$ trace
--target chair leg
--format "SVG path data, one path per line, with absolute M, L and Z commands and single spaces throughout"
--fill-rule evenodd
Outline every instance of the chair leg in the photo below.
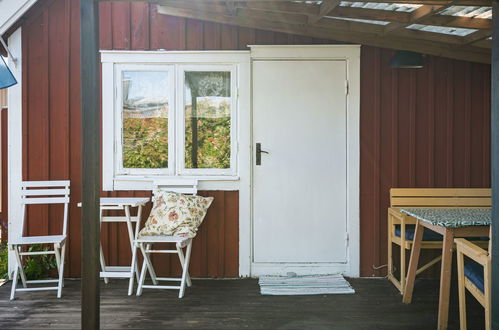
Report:
M 176 247 L 182 268 L 182 270 L 185 266 L 185 259 L 183 251 L 181 247 L 177 244 Z M 186 283 L 189 287 L 192 285 L 189 273 L 187 268 L 186 279 Z M 188 244 L 190 245 L 192 242 Z
M 190 258 L 191 253 L 192 241 L 188 244 L 186 251 L 186 254 L 185 259 L 183 264 L 183 268 L 181 284 L 179 295 L 179 299 L 180 298 L 184 297 L 185 287 L 188 275 L 188 270 Z M 179 256 L 180 258 L 180 253 Z
M 388 231 L 387 235 L 388 245 L 387 250 L 388 262 L 387 267 L 388 272 L 388 276 L 393 276 L 393 257 L 392 253 L 393 249 L 392 242 L 392 218 L 390 214 L 388 214 Z
M 485 329 L 487 330 L 491 330 L 492 327 L 491 322 L 491 294 L 492 296 L 491 289 L 491 281 L 492 277 L 491 270 L 491 259 L 489 259 L 488 263 L 484 266 L 484 286 L 485 290 L 484 295 L 485 305 L 484 303 L 485 315 Z M 488 251 L 491 251 L 490 247 Z M 490 258 L 490 254 L 489 257 Z
M 405 288 L 406 280 L 406 255 L 405 244 L 404 240 L 401 241 L 400 250 L 400 282 L 402 290 L 402 295 Z
M 16 260 L 16 262 L 14 274 L 12 280 L 12 286 L 11 291 L 10 300 L 13 300 L 15 297 L 15 293 L 17 285 L 19 272 L 18 273 L 19 267 Z
M 100 262 L 102 272 L 106 272 L 106 264 L 104 255 L 102 247 L 102 242 L 100 238 L 99 243 Z M 102 219 L 104 211 L 101 206 L 100 211 L 100 220 L 99 222 L 100 230 L 102 230 Z M 105 277 L 104 278 L 105 285 L 109 283 L 109 278 Z
M 54 254 L 56 259 L 56 263 L 58 274 L 60 274 L 61 261 L 60 252 L 60 244 L 59 246 L 56 242 L 54 245 Z M 64 285 L 63 283 L 62 285 Z
M 60 248 L 61 250 L 60 260 L 59 275 L 58 287 L 57 298 L 61 298 L 62 294 L 62 289 L 64 285 L 64 270 L 65 250 L 65 244 L 64 242 Z
M 138 283 L 140 279 L 140 275 L 138 274 L 137 259 L 137 247 L 134 242 L 132 250 L 132 257 L 130 273 L 129 286 L 128 295 L 132 295 L 133 289 L 134 277 L 138 278 L 137 279 Z
M 58 249 L 57 243 L 55 243 L 53 247 L 54 249 L 54 253 L 56 261 L 56 265 L 58 272 L 60 269 L 60 255 Z
M 148 243 L 143 251 L 144 258 L 148 259 L 146 264 L 148 268 L 149 273 L 151 277 L 151 279 L 154 285 L 157 285 L 158 283 L 157 278 L 152 262 L 150 258 L 150 254 L 146 252 L 146 251 L 151 249 L 152 245 L 151 243 Z
M 458 251 L 457 256 L 457 260 L 458 282 L 459 306 L 460 328 L 462 330 L 467 330 L 466 311 L 466 294 L 464 274 L 464 258 L 463 254 Z
M 143 263 L 140 276 L 138 283 L 136 295 L 139 296 L 142 294 L 143 287 L 142 289 L 142 287 L 144 283 L 147 269 L 146 264 L 145 260 Z
M 143 290 L 142 286 L 143 286 L 145 279 L 147 269 L 148 271 L 147 260 L 145 256 L 145 252 L 143 247 L 143 243 L 139 243 L 139 247 L 144 257 L 144 258 L 140 276 L 138 283 L 136 295 L 139 296 L 142 294 L 142 290 Z
M 23 269 L 23 265 L 21 260 L 20 253 L 21 246 L 15 246 L 15 248 L 14 250 L 16 259 L 18 266 L 19 272 L 22 282 L 24 288 L 28 287 L 27 286 L 27 281 L 26 276 Z
M 101 271 L 104 272 L 106 271 L 106 265 L 103 251 L 102 246 L 100 243 L 100 257 Z M 104 277 L 104 280 L 105 284 L 108 284 L 109 280 L 107 277 Z

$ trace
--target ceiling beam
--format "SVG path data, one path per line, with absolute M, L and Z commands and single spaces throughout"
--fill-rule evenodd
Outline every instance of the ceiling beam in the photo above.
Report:
M 411 18 L 411 14 L 407 12 L 400 12 L 388 10 L 362 8 L 348 7 L 338 6 L 326 16 L 342 17 L 372 20 L 387 21 L 405 23 L 409 23 Z
M 452 4 L 455 0 L 371 0 L 367 1 L 365 2 L 386 3 L 409 4 L 434 5 L 448 5 Z M 491 6 L 491 0 L 458 0 L 457 5 L 482 6 Z M 206 3 L 234 2 L 238 3 L 242 0 L 184 0 L 185 3 L 189 2 Z M 251 3 L 283 3 L 290 2 L 290 0 L 245 0 L 246 2 Z M 138 2 L 142 2 L 161 3 L 164 1 L 158 0 L 97 0 L 95 1 L 105 2 L 118 1 L 131 2 L 135 1 Z
M 330 12 L 336 7 L 340 4 L 340 0 L 325 0 L 321 3 L 318 16 L 309 17 L 309 24 L 315 24 Z
M 243 16 L 272 21 L 284 21 L 290 24 L 297 25 L 295 24 L 302 25 L 307 25 L 309 17 L 305 15 L 293 13 L 284 13 L 278 12 L 257 10 L 244 8 L 238 8 L 237 11 L 236 16 Z
M 490 39 L 484 39 L 471 43 L 471 45 L 475 47 L 488 48 L 490 49 L 492 45 L 492 40 Z
M 338 6 L 328 14 L 328 16 L 361 19 L 385 21 L 412 24 L 411 22 L 412 16 L 410 12 L 400 12 L 388 10 L 348 7 Z M 426 25 L 453 27 L 475 29 L 491 29 L 491 19 L 482 18 L 459 17 L 448 15 L 432 15 L 421 19 L 418 23 Z
M 218 23 L 266 30 L 307 36 L 338 41 L 395 49 L 416 51 L 422 53 L 477 62 L 490 63 L 490 51 L 487 49 L 469 46 L 464 46 L 456 44 L 441 44 L 443 43 L 427 40 L 410 40 L 406 37 L 392 36 L 381 36 L 375 33 L 353 31 L 348 29 L 344 30 L 330 28 L 326 28 L 321 26 L 300 26 L 288 24 L 281 22 L 261 20 L 243 16 L 238 16 L 222 15 L 205 11 L 200 12 L 195 10 L 163 6 L 158 6 L 158 12 L 164 14 L 188 18 L 198 19 Z
M 471 44 L 476 42 L 482 40 L 486 39 L 491 36 L 492 32 L 491 30 L 480 30 L 463 37 L 463 43 L 466 44 Z
M 288 13 L 295 13 L 307 15 L 312 16 L 318 16 L 320 11 L 320 6 L 316 4 L 312 4 L 293 2 L 236 2 L 235 6 L 239 8 L 246 8 L 258 10 L 274 11 Z
M 474 29 L 491 29 L 492 25 L 491 19 L 479 18 L 459 17 L 447 15 L 433 15 L 435 16 L 428 17 L 424 19 L 419 22 L 420 24 L 429 25 L 439 26 L 454 27 Z
M 418 23 L 420 21 L 437 13 L 446 8 L 446 6 L 432 5 L 424 5 L 411 12 L 411 16 L 408 23 L 403 23 L 395 22 L 388 24 L 385 28 L 385 33 L 389 33 L 393 31 L 405 28 L 407 26 Z
M 437 42 L 441 43 L 443 47 L 446 44 L 464 45 L 467 43 L 464 38 L 459 36 L 447 34 L 430 32 L 426 31 L 417 30 L 409 29 L 401 29 L 391 33 L 399 37 L 403 37 L 413 39 L 419 39 Z M 411 42 L 410 40 L 407 42 Z
M 457 0 L 459 1 L 451 0 L 365 0 L 365 2 L 382 3 L 410 4 L 431 5 L 457 5 L 480 6 L 484 6 L 491 7 L 491 0 Z M 200 0 L 203 1 L 211 1 L 209 0 Z

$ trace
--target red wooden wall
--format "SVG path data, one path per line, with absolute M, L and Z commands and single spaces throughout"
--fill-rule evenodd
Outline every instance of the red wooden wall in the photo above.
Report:
M 386 222 L 386 211 L 389 204 L 389 188 L 394 187 L 490 187 L 490 66 L 486 65 L 434 57 L 426 57 L 424 69 L 416 70 L 391 70 L 387 64 L 393 52 L 385 50 L 365 47 L 362 52 L 361 65 L 361 192 L 360 200 L 361 224 L 361 273 L 366 276 L 376 276 L 385 275 L 386 269 L 376 270 L 372 269 L 386 264 L 387 253 L 386 248 L 387 233 Z
M 374 271 L 372 267 L 386 264 L 386 211 L 389 188 L 398 186 L 489 187 L 489 109 L 490 87 L 489 66 L 428 56 L 423 70 L 394 70 L 386 66 L 392 51 L 363 46 L 362 50 L 361 127 L 361 271 L 362 276 L 383 275 L 386 270 Z M 81 182 L 80 175 L 79 23 L 79 1 L 45 0 L 42 7 L 32 10 L 23 24 L 23 103 L 24 179 L 70 179 L 72 184 L 72 201 L 70 211 L 70 237 L 67 276 L 80 276 L 80 213 L 75 203 L 80 199 Z M 247 44 L 309 44 L 334 42 L 312 38 L 223 25 L 157 14 L 155 5 L 139 2 L 108 2 L 100 4 L 100 45 L 102 49 L 171 50 L 246 49 Z M 194 276 L 210 276 L 233 277 L 238 275 L 238 192 L 204 192 L 203 195 L 215 195 L 215 201 L 195 241 L 191 271 Z M 103 227 L 102 233 L 108 259 L 113 263 L 126 263 L 130 254 L 124 228 L 110 225 Z M 57 210 L 40 209 L 30 211 L 29 230 L 30 234 L 41 234 L 55 230 L 48 220 Z M 119 192 L 105 195 L 147 195 L 147 192 Z M 170 269 L 168 261 L 163 263 L 163 273 Z M 175 261 L 172 272 L 179 272 Z

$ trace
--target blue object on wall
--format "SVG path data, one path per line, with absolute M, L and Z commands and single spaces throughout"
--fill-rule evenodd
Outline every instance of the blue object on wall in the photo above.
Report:
M 0 56 L 1 61 L 0 62 L 0 89 L 8 88 L 9 87 L 16 84 L 18 82 L 17 81 L 8 67 L 4 60 L 2 56 Z

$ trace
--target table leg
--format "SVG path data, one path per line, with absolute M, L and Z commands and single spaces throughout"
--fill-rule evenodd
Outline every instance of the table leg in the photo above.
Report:
M 140 205 L 138 206 L 137 215 L 137 220 L 135 230 L 135 236 L 134 234 L 135 239 L 138 239 L 138 235 L 140 230 L 142 211 L 142 205 Z M 139 280 L 140 272 L 139 268 L 138 267 L 139 264 L 136 260 L 135 269 L 137 281 Z M 133 253 L 134 251 L 136 256 L 137 254 L 137 246 L 135 245 L 133 245 Z
M 451 279 L 452 265 L 452 257 L 454 242 L 454 232 L 451 230 L 447 230 L 443 238 L 442 260 L 441 269 L 440 289 L 439 300 L 438 327 L 438 329 L 447 329 L 448 321 L 449 304 Z
M 418 265 L 424 228 L 418 220 L 415 230 L 413 243 L 407 275 L 406 283 L 403 296 L 403 303 L 411 303 L 414 286 L 415 279 Z
M 130 295 L 133 289 L 134 274 L 137 270 L 136 263 L 135 264 L 136 257 L 134 244 L 135 234 L 132 224 L 130 210 L 130 208 L 127 204 L 124 208 L 125 212 L 126 221 L 129 238 L 130 245 L 132 254 L 132 257 L 130 265 L 129 291 L 129 295 Z
M 106 272 L 106 266 L 105 257 L 103 252 L 102 243 L 102 238 L 100 238 L 100 258 L 101 270 L 102 272 Z M 102 219 L 104 210 L 100 206 L 100 229 L 102 229 Z M 105 284 L 108 284 L 109 280 L 107 277 L 104 277 L 104 280 Z

